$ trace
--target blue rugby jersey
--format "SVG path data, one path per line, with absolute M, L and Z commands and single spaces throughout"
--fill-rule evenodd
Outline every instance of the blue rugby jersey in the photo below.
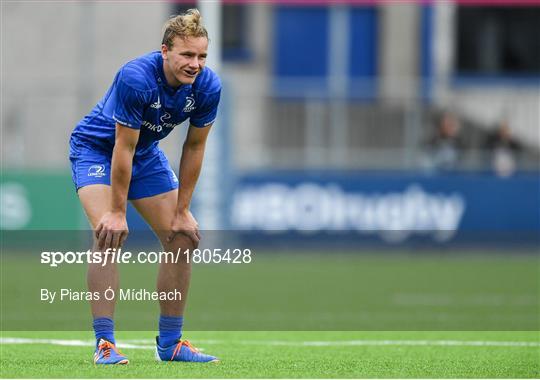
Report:
M 110 88 L 97 105 L 77 125 L 72 134 L 71 141 L 72 149 L 89 148 L 112 153 L 115 139 L 115 126 L 116 122 L 127 127 L 140 130 L 139 140 L 134 155 L 143 155 L 155 149 L 159 141 L 165 137 L 177 126 L 189 118 L 190 124 L 196 127 L 204 127 L 215 121 L 221 90 L 221 84 L 218 76 L 210 69 L 206 67 L 200 72 L 192 85 L 183 85 L 175 89 L 168 85 L 163 70 L 163 60 L 160 52 L 156 51 L 137 58 L 127 63 L 118 71 Z

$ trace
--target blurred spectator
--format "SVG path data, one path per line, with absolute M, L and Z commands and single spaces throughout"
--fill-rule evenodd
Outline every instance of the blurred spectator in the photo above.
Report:
M 456 169 L 463 154 L 464 146 L 463 142 L 460 136 L 461 125 L 457 117 L 454 113 L 446 111 L 441 116 L 434 135 L 427 143 L 426 167 L 432 170 L 449 170 Z
M 507 120 L 503 120 L 500 124 L 496 131 L 488 136 L 485 143 L 485 148 L 489 153 L 490 166 L 498 176 L 505 177 L 511 176 L 515 172 L 519 156 L 521 152 L 522 148 L 518 142 L 514 140 Z

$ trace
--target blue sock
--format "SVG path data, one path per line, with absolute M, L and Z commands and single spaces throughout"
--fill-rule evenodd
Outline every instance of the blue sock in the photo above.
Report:
M 161 315 L 159 319 L 159 345 L 162 347 L 167 347 L 173 345 L 176 341 L 180 339 L 182 335 L 183 317 L 181 316 L 165 316 Z
M 112 319 L 105 317 L 100 317 L 93 320 L 93 326 L 95 334 L 96 339 L 98 342 L 100 338 L 104 338 L 114 344 L 115 344 L 114 333 L 114 322 Z

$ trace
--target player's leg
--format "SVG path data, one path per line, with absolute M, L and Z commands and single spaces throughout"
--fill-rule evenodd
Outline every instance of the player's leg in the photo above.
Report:
M 94 231 L 102 217 L 108 210 L 111 198 L 111 187 L 103 184 L 95 184 L 80 188 L 78 191 L 79 198 L 92 229 Z M 117 293 L 119 285 L 119 276 L 116 264 L 107 259 L 106 266 L 99 263 L 89 263 L 87 275 L 87 283 L 89 292 L 97 292 L 101 295 L 110 287 Z M 108 301 L 104 296 L 99 299 L 90 301 L 92 313 L 94 318 L 101 317 L 113 318 L 115 306 L 115 300 Z M 92 252 L 98 252 L 97 242 L 94 234 Z
M 179 250 L 183 251 L 187 249 L 192 250 L 195 248 L 191 240 L 186 236 L 178 233 L 172 241 L 167 242 L 167 239 L 176 208 L 178 193 L 176 189 L 165 193 L 132 201 L 133 205 L 148 223 L 161 242 L 164 251 L 176 253 Z M 184 254 L 178 255 L 179 259 L 178 262 L 164 262 L 160 263 L 157 281 L 157 288 L 158 292 L 180 291 L 182 296 L 180 300 L 168 300 L 160 301 L 160 311 L 163 316 L 183 316 L 191 277 L 191 265 Z
M 150 226 L 162 244 L 164 251 L 176 252 L 194 248 L 190 239 L 180 233 L 170 242 L 166 242 L 177 205 L 178 190 L 178 181 L 165 156 L 159 149 L 154 155 L 144 158 L 135 158 L 133 166 L 133 175 L 128 196 L 133 205 Z M 162 315 L 169 316 L 183 316 L 191 275 L 191 266 L 187 260 L 178 260 L 178 263 L 160 263 L 157 282 L 157 290 L 167 292 L 176 290 L 181 292 L 182 300 L 160 301 L 160 307 Z
M 157 291 L 162 292 L 180 292 L 182 299 L 160 300 L 159 336 L 157 342 L 156 358 L 160 360 L 203 362 L 218 361 L 215 357 L 200 353 L 186 341 L 181 341 L 184 311 L 191 278 L 191 264 L 183 253 L 186 249 L 192 251 L 195 247 L 191 239 L 183 234 L 177 234 L 171 242 L 167 241 L 177 206 L 178 189 L 178 182 L 163 153 L 159 151 L 155 156 L 134 163 L 134 173 L 128 196 L 134 206 L 147 222 L 161 242 L 164 251 L 176 253 L 180 251 L 177 262 L 160 262 L 157 283 Z
M 156 359 L 163 361 L 210 362 L 218 362 L 216 357 L 201 353 L 187 341 L 180 340 L 182 333 L 183 318 L 191 276 L 191 261 L 186 260 L 186 255 L 180 253 L 178 262 L 160 262 L 157 283 L 157 291 L 162 292 L 170 292 L 179 291 L 182 295 L 181 300 L 160 300 L 159 338 L 157 338 Z M 159 238 L 164 251 L 176 253 L 180 250 L 182 252 L 188 249 L 192 251 L 196 247 L 190 238 L 178 233 L 172 241 L 166 242 L 169 235 L 171 223 L 173 219 L 177 204 L 178 190 L 173 190 L 165 193 L 150 197 L 135 200 L 131 202 L 148 223 Z
M 186 236 L 178 233 L 172 241 L 167 242 L 167 239 L 176 208 L 178 194 L 177 190 L 172 190 L 168 192 L 150 197 L 135 200 L 131 201 L 134 206 L 147 222 L 159 239 L 164 251 L 177 253 L 179 250 L 183 251 L 187 249 L 192 250 L 195 248 L 191 240 Z M 191 265 L 184 254 L 181 254 L 177 263 L 170 263 L 164 262 L 160 263 L 157 281 L 157 290 L 167 292 L 177 290 L 181 291 L 182 296 L 182 300 L 160 301 L 160 308 L 162 315 L 183 315 L 191 277 Z
M 119 283 L 118 271 L 115 264 L 107 260 L 105 265 L 88 263 L 87 279 L 88 291 L 99 293 L 100 297 L 90 301 L 93 318 L 93 326 L 96 338 L 96 347 L 94 358 L 94 364 L 128 364 L 128 359 L 116 349 L 114 335 L 114 322 L 113 318 L 115 306 L 115 300 L 108 301 L 104 296 L 104 291 L 109 288 L 118 289 Z M 110 157 L 87 150 L 83 152 L 74 152 L 71 156 L 73 180 L 81 203 L 93 232 L 108 209 L 111 197 L 110 178 Z M 94 235 L 92 251 L 98 253 L 97 242 Z
M 94 355 L 94 364 L 128 364 L 128 358 L 117 350 L 115 345 L 114 330 L 114 322 L 113 318 L 115 306 L 115 300 L 108 300 L 103 296 L 105 291 L 110 287 L 115 290 L 115 294 L 118 294 L 119 282 L 119 277 L 116 264 L 107 260 L 105 265 L 97 263 L 89 263 L 87 275 L 87 281 L 88 291 L 93 293 L 96 292 L 101 295 L 98 300 L 94 299 L 90 301 L 93 318 L 93 324 L 96 340 L 96 349 Z M 78 195 L 93 232 L 95 230 L 102 216 L 107 212 L 111 197 L 111 189 L 109 185 L 101 184 L 94 184 L 83 187 L 78 190 Z M 93 233 L 93 243 L 92 252 L 98 252 L 97 245 L 97 241 Z

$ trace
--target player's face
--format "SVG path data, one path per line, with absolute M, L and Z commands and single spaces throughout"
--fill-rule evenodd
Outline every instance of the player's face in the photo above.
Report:
M 195 80 L 197 75 L 201 72 L 205 65 L 207 55 L 208 41 L 206 37 L 190 37 L 183 39 L 177 36 L 173 41 L 173 45 L 170 49 L 166 45 L 162 45 L 162 56 L 164 60 L 164 68 L 165 74 L 170 85 L 177 86 L 184 84 L 192 84 Z

